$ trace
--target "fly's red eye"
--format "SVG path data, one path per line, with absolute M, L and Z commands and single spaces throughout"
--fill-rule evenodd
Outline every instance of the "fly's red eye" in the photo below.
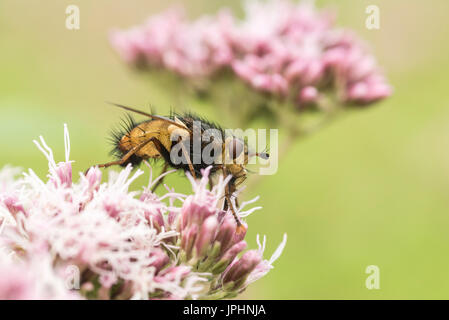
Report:
M 243 142 L 238 139 L 234 138 L 228 145 L 228 149 L 230 157 L 234 160 L 239 157 L 244 150 L 244 146 Z

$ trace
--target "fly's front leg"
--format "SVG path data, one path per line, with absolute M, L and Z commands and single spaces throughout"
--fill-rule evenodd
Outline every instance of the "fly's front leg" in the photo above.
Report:
M 239 218 L 231 201 L 231 195 L 232 197 L 231 189 L 235 190 L 235 186 L 234 188 L 231 187 L 231 183 L 228 183 L 225 187 L 225 211 L 228 207 L 229 208 L 236 222 L 237 226 L 237 234 L 240 234 L 246 231 L 246 227 L 242 224 Z M 223 166 L 222 170 L 223 172 L 223 177 L 226 178 L 226 170 Z

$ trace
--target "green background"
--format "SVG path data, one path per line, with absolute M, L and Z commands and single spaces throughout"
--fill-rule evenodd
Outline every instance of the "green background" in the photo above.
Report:
M 248 218 L 250 229 L 247 237 L 250 247 L 256 247 L 255 234 L 266 234 L 268 238 L 267 254 L 269 258 L 285 232 L 289 233 L 287 247 L 271 273 L 248 289 L 242 297 L 250 299 L 370 299 L 449 298 L 449 89 L 447 80 L 449 73 L 449 2 L 445 0 L 424 1 L 420 0 L 340 0 L 336 1 L 317 1 L 318 6 L 330 5 L 338 11 L 338 24 L 353 29 L 369 43 L 395 89 L 393 97 L 371 108 L 352 113 L 311 137 L 295 144 L 280 165 L 277 175 L 264 177 L 245 199 L 259 193 L 262 209 Z M 9 164 L 34 169 L 41 177 L 45 176 L 47 167 L 45 158 L 31 142 L 42 134 L 60 162 L 63 158 L 63 123 L 67 123 L 70 130 L 75 171 L 83 171 L 90 165 L 108 160 L 107 133 L 123 113 L 106 105 L 104 101 L 114 101 L 134 106 L 154 105 L 159 113 L 166 113 L 173 106 L 173 94 L 133 72 L 122 63 L 108 45 L 107 34 L 114 27 L 124 28 L 143 22 L 146 17 L 169 7 L 173 1 L 77 0 L 1 0 L 0 7 L 0 165 Z M 191 17 L 214 12 L 223 5 L 231 7 L 241 15 L 239 1 L 191 0 L 184 3 Z M 65 28 L 65 7 L 70 4 L 78 4 L 81 12 L 81 29 L 73 32 Z M 366 5 L 380 6 L 381 30 L 370 31 L 364 27 Z M 380 269 L 380 290 L 368 290 L 365 286 L 365 267 L 376 264 Z M 180 173 L 168 178 L 168 183 L 186 193 L 191 188 Z M 213 108 L 192 104 L 191 109 L 203 110 L 208 117 L 214 118 Z M 133 184 L 137 190 L 146 182 L 147 176 Z

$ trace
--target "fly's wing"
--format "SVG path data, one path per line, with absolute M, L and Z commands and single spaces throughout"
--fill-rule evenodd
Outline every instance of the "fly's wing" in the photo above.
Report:
M 168 128 L 168 132 L 172 138 L 170 139 L 173 141 L 178 141 L 178 137 L 181 137 L 184 141 L 191 138 L 192 134 L 192 130 L 187 127 L 179 118 L 175 117 L 173 122 L 171 119 L 168 123 L 169 123 Z
M 190 129 L 186 127 L 186 125 L 182 123 L 183 122 L 178 119 L 179 120 L 173 120 L 160 116 L 153 115 L 133 108 L 119 104 L 108 102 L 112 105 L 126 110 L 129 111 L 155 119 L 162 120 L 167 122 L 176 127 L 186 130 L 191 134 L 192 133 Z

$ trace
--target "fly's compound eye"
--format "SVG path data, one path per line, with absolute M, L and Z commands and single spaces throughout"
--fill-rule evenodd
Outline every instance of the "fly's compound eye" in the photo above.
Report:
M 235 138 L 231 140 L 227 147 L 228 148 L 228 152 L 230 156 L 233 160 L 237 159 L 242 153 L 244 150 L 244 143 L 238 139 Z

